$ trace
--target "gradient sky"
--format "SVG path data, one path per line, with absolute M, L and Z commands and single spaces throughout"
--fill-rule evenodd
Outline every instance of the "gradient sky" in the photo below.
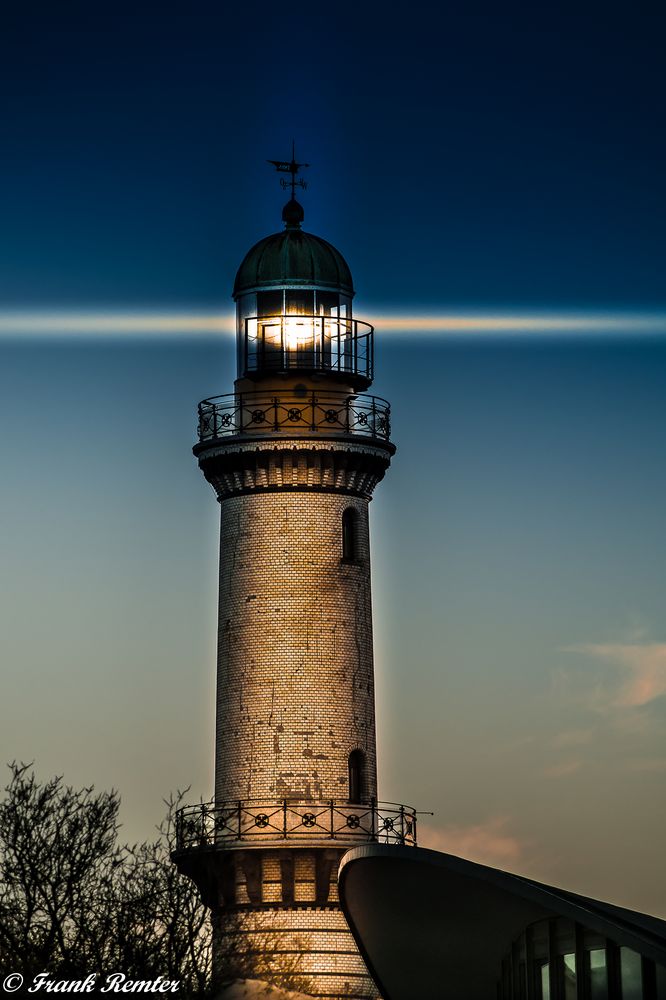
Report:
M 204 3 L 187 13 L 167 5 L 130 16 L 77 5 L 31 18 L 19 9 L 8 15 L 0 46 L 4 147 L 0 191 L 0 394 L 3 491 L 0 759 L 34 759 L 39 773 L 121 790 L 126 836 L 149 837 L 169 791 L 192 783 L 191 798 L 211 795 L 218 507 L 190 452 L 197 400 L 232 387 L 233 343 L 225 332 L 113 337 L 91 324 L 74 338 L 20 326 L 21 315 L 96 314 L 207 315 L 227 312 L 235 268 L 249 245 L 277 227 L 283 196 L 263 160 L 288 155 L 292 134 L 310 167 L 305 226 L 340 246 L 355 274 L 359 317 L 378 315 L 376 392 L 392 401 L 397 456 L 371 507 L 381 796 L 435 811 L 424 823 L 423 843 L 666 916 L 662 850 L 666 832 L 665 464 L 666 388 L 664 17 L 460 16 L 411 7 L 409 20 L 392 20 L 380 7 L 336 8 L 335 17 L 265 5 L 247 15 Z M 518 335 L 418 334 L 403 317 L 454 313 L 607 316 L 609 334 L 523 330 Z M 622 320 L 626 314 L 657 317 L 650 332 Z

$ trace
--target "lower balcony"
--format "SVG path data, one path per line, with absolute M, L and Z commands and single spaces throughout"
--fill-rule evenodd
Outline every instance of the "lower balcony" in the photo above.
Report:
M 298 846 L 310 845 L 314 842 L 339 842 L 343 844 L 374 842 L 416 846 L 416 810 L 399 804 L 371 802 L 354 804 L 343 801 L 307 802 L 238 800 L 215 803 L 204 803 L 180 809 L 176 816 L 176 852 L 246 846 L 261 847 L 289 841 Z

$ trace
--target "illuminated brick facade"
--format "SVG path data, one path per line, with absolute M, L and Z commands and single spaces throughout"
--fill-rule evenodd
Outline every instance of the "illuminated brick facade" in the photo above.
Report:
M 218 442 L 214 456 L 207 452 L 202 467 L 217 491 L 221 506 L 215 802 L 242 801 L 245 814 L 267 815 L 279 825 L 281 803 L 303 803 L 302 808 L 329 812 L 324 803 L 335 801 L 338 828 L 350 795 L 349 759 L 353 750 L 363 753 L 360 798 L 366 803 L 377 798 L 368 495 L 386 466 L 391 452 L 375 443 L 338 440 L 325 433 L 316 440 L 304 433 L 303 437 L 266 441 Z M 219 860 L 219 887 L 214 906 L 220 978 L 228 957 L 227 939 L 238 950 L 264 956 L 275 950 L 274 960 L 259 959 L 256 974 L 277 984 L 299 986 L 316 996 L 372 998 L 378 996 L 338 906 L 336 877 L 339 862 L 347 847 L 359 842 L 345 826 L 334 838 L 324 837 L 302 846 L 306 830 L 274 849 L 236 847 Z M 342 527 L 344 515 L 353 519 L 354 552 L 345 558 Z M 242 481 L 229 475 L 230 468 L 243 466 Z M 282 482 L 270 481 L 278 467 Z
M 215 490 L 221 507 L 215 803 L 184 809 L 178 819 L 176 862 L 199 886 L 213 916 L 215 976 L 249 975 L 320 997 L 371 999 L 378 995 L 348 929 L 338 901 L 336 877 L 340 859 L 349 847 L 377 840 L 414 844 L 416 818 L 411 810 L 377 804 L 377 785 L 368 506 L 374 489 L 386 471 L 394 449 L 389 440 L 389 409 L 385 401 L 358 394 L 373 381 L 373 328 L 351 318 L 352 282 L 346 263 L 334 247 L 301 231 L 302 210 L 292 199 L 283 212 L 286 230 L 254 246 L 240 267 L 234 291 L 238 309 L 238 374 L 233 394 L 200 403 L 199 444 L 194 448 L 202 471 Z
M 376 799 L 375 731 L 367 500 L 342 493 L 279 492 L 232 497 L 222 502 L 221 531 L 216 782 L 217 799 L 346 799 L 348 795 L 348 763 L 350 751 L 359 748 L 365 756 L 365 793 Z M 350 507 L 357 513 L 357 559 L 347 563 L 342 561 L 341 524 L 343 512 Z

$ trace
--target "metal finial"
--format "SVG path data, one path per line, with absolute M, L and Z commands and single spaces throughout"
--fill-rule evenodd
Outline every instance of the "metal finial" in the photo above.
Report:
M 307 187 L 307 182 L 302 178 L 296 179 L 296 176 L 301 168 L 309 167 L 309 163 L 300 163 L 295 160 L 295 143 L 292 139 L 292 157 L 291 161 L 286 161 L 268 160 L 275 168 L 279 172 L 292 174 L 289 182 L 284 178 L 279 179 L 283 190 L 291 186 L 291 198 L 294 199 L 295 195 L 295 187 L 299 185 L 304 191 Z

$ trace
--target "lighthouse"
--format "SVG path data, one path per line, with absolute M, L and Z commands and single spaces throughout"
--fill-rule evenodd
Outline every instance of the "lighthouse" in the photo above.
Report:
M 244 257 L 235 278 L 237 376 L 231 393 L 202 400 L 198 408 L 198 441 L 193 449 L 202 472 L 215 491 L 221 511 L 214 801 L 182 809 L 178 814 L 174 858 L 180 870 L 194 879 L 212 916 L 214 977 L 221 981 L 235 972 L 321 997 L 367 1000 L 379 996 L 341 912 L 337 892 L 337 867 L 348 849 L 368 842 L 416 844 L 416 813 L 405 806 L 378 802 L 368 505 L 396 450 L 390 439 L 390 404 L 367 393 L 374 378 L 374 329 L 353 314 L 354 285 L 343 254 L 325 240 L 304 230 L 304 210 L 294 195 L 303 165 L 292 161 L 270 161 L 285 175 L 291 196 L 282 211 L 282 230 L 259 241 Z

